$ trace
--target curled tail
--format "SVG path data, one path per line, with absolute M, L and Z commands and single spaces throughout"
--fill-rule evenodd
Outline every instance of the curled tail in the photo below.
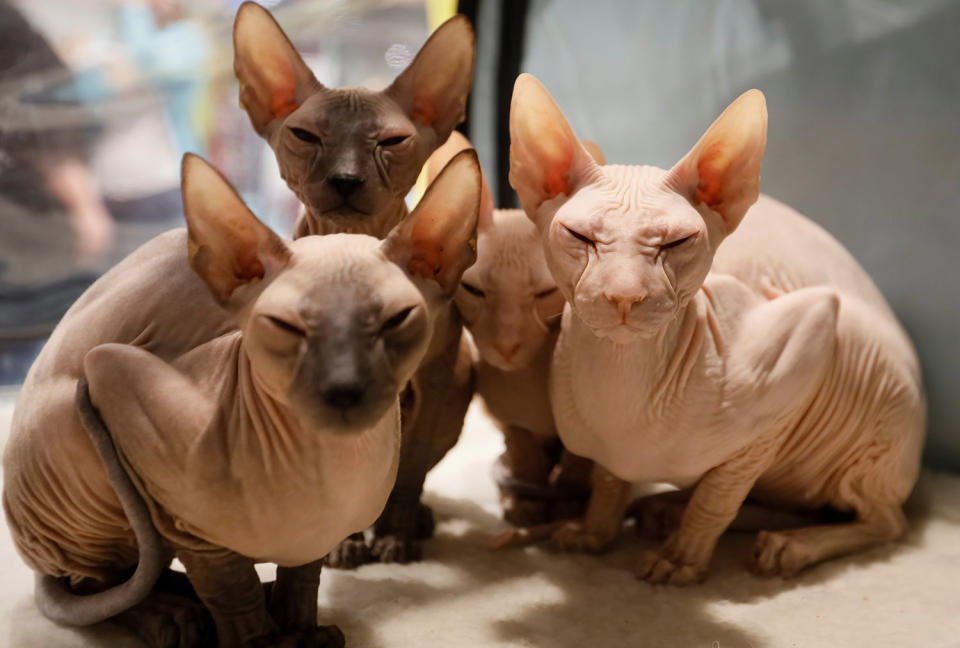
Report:
M 152 590 L 169 561 L 160 536 L 152 521 L 147 505 L 122 466 L 110 434 L 90 398 L 87 380 L 81 377 L 77 387 L 76 404 L 82 424 L 95 446 L 106 470 L 110 483 L 115 491 L 136 538 L 139 552 L 139 560 L 133 575 L 126 581 L 99 593 L 80 595 L 70 592 L 62 580 L 49 575 L 37 574 L 35 582 L 35 602 L 44 615 L 59 624 L 80 626 L 93 624 L 110 618 L 143 601 Z

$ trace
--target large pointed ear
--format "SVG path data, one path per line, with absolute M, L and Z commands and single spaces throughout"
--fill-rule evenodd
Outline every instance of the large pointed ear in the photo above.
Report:
M 669 184 L 694 204 L 703 203 L 721 216 L 728 234 L 734 231 L 748 210 L 758 199 L 761 167 L 766 144 L 767 112 L 763 93 L 755 89 L 746 92 L 729 105 L 710 127 L 693 148 L 669 173 Z
M 558 106 L 542 84 L 533 75 L 521 74 L 515 83 L 510 110 L 510 184 L 518 193 L 521 204 L 531 218 L 542 203 L 561 194 L 570 195 L 580 186 L 591 179 L 598 168 L 597 164 L 578 139 Z
M 234 70 L 240 86 L 240 104 L 246 111 L 256 132 L 262 136 L 271 121 L 289 114 L 301 105 L 304 100 L 323 87 L 316 79 L 271 14 L 257 3 L 248 1 L 241 5 L 236 15 L 233 34 L 234 50 Z
M 188 256 L 191 267 L 205 282 L 218 302 L 228 308 L 237 310 L 247 302 L 236 290 L 261 280 L 268 274 L 273 274 L 289 262 L 290 251 L 281 239 L 254 216 L 224 177 L 200 157 L 188 153 L 183 157 L 181 187 L 188 232 Z
M 446 142 L 431 155 L 426 164 L 426 170 L 428 184 L 432 184 L 436 178 L 454 156 L 461 151 L 472 149 L 472 145 L 463 134 L 455 130 L 450 135 Z M 482 230 L 492 225 L 494 206 L 493 198 L 486 180 L 485 175 L 481 173 L 481 197 L 478 221 L 478 228 Z
M 476 152 L 471 149 L 456 154 L 431 185 L 415 208 L 388 236 L 381 246 L 385 255 L 406 270 L 410 275 L 436 281 L 444 296 L 452 296 L 464 271 L 476 261 L 477 223 L 481 190 L 481 172 Z
M 472 86 L 475 51 L 474 32 L 466 16 L 457 15 L 444 22 L 430 37 L 410 64 L 384 92 L 392 98 L 404 109 L 412 120 L 433 129 L 437 136 L 437 144 L 444 142 L 455 127 L 464 119 L 467 97 Z

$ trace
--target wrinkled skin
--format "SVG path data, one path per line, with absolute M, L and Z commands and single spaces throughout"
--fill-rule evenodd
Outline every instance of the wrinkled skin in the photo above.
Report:
M 477 262 L 466 271 L 454 299 L 479 356 L 474 364 L 477 392 L 483 399 L 489 413 L 505 436 L 505 451 L 494 468 L 505 520 L 520 527 L 581 515 L 590 489 L 590 463 L 567 453 L 559 442 L 548 397 L 548 371 L 564 301 L 547 267 L 537 230 L 521 210 L 495 210 L 489 189 L 484 182 L 479 221 Z M 468 140 L 456 131 L 429 159 L 427 169 L 431 179 L 456 152 L 470 147 Z M 593 154 L 602 159 L 598 148 Z
M 197 157 L 184 158 L 183 189 L 188 228 L 157 237 L 101 278 L 68 312 L 35 363 L 21 393 L 4 458 L 4 507 L 16 546 L 32 569 L 82 585 L 95 581 L 106 585 L 138 561 L 136 544 L 102 464 L 66 395 L 72 379 L 63 377 L 65 360 L 77 360 L 89 383 L 88 402 L 79 401 L 86 419 L 101 417 L 169 550 L 185 564 L 192 589 L 213 616 L 220 646 L 343 645 L 340 631 L 315 625 L 321 557 L 345 537 L 372 524 L 383 511 L 395 481 L 400 455 L 400 395 L 421 361 L 463 269 L 473 262 L 481 174 L 475 155 L 467 152 L 453 160 L 413 213 L 383 241 L 364 235 L 335 235 L 285 242 L 256 220 L 225 180 Z M 212 298 L 235 324 L 222 334 L 176 357 L 150 353 L 155 326 L 193 315 L 162 290 L 155 291 L 154 259 L 175 259 L 174 244 Z M 150 645 L 167 646 L 174 636 L 205 636 L 202 617 L 177 607 L 158 592 L 119 619 L 152 634 Z M 129 341 L 87 347 L 97 322 L 116 322 Z M 279 564 L 278 578 L 266 598 L 252 565 L 263 560 Z
M 282 176 L 304 205 L 293 237 L 342 232 L 366 233 L 381 239 L 407 215 L 405 200 L 428 156 L 444 142 L 463 117 L 472 79 L 474 57 L 473 32 L 466 18 L 456 16 L 437 29 L 408 68 L 383 91 L 326 88 L 315 78 L 269 13 L 250 2 L 239 10 L 234 31 L 235 56 L 234 67 L 240 86 L 240 101 L 253 126 L 274 151 Z M 462 338 L 462 324 L 453 308 L 439 317 L 423 366 L 414 376 L 403 409 L 403 446 L 396 490 L 375 529 L 372 545 L 355 535 L 331 553 L 326 564 L 349 569 L 367 561 L 402 562 L 420 559 L 423 530 L 434 525 L 422 523 L 422 516 L 433 517 L 419 501 L 425 475 L 456 442 L 472 393 L 469 348 Z
M 554 101 L 536 80 L 525 74 L 516 83 L 511 114 L 511 182 L 541 234 L 548 265 L 567 303 L 552 366 L 550 395 L 560 437 L 569 449 L 592 459 L 626 482 L 664 481 L 693 489 L 679 524 L 659 550 L 645 554 L 635 571 L 645 581 L 687 584 L 704 578 L 716 542 L 747 496 L 784 508 L 815 509 L 826 506 L 854 514 L 848 522 L 758 534 L 753 564 L 760 573 L 789 576 L 811 564 L 899 537 L 907 527 L 901 506 L 916 481 L 925 423 L 925 398 L 914 348 L 876 287 L 847 251 L 825 231 L 784 205 L 757 193 L 766 133 L 766 109 L 762 94 L 752 90 L 730 105 L 688 154 L 670 172 L 647 166 L 598 166 L 584 151 Z M 585 522 L 579 532 L 594 532 Z

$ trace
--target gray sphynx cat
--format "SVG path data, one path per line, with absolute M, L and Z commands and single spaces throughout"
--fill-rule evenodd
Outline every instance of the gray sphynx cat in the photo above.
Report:
M 404 198 L 412 187 L 425 161 L 463 118 L 474 64 L 474 36 L 468 21 L 462 15 L 450 19 L 435 31 L 406 70 L 386 90 L 375 92 L 360 88 L 333 89 L 323 86 L 311 72 L 271 15 L 259 5 L 247 2 L 238 11 L 234 28 L 235 72 L 240 84 L 240 101 L 254 128 L 273 148 L 283 178 L 305 206 L 293 237 L 340 232 L 364 233 L 382 238 L 408 214 Z M 432 344 L 403 397 L 403 441 L 398 481 L 384 514 L 375 525 L 372 547 L 357 533 L 327 557 L 328 566 L 352 567 L 367 561 L 406 562 L 421 557 L 420 540 L 432 534 L 432 513 L 419 502 L 425 475 L 456 442 L 473 391 L 469 351 L 458 314 L 451 307 L 438 321 Z
M 184 158 L 183 195 L 188 227 L 151 240 L 95 283 L 67 313 L 33 366 L 19 398 L 4 461 L 4 507 L 16 548 L 38 575 L 37 602 L 43 613 L 63 624 L 91 624 L 120 614 L 154 646 L 210 646 L 202 617 L 178 615 L 190 605 L 154 588 L 173 555 L 185 565 L 190 584 L 213 618 L 220 647 L 342 646 L 343 636 L 335 627 L 317 627 L 316 611 L 321 558 L 342 538 L 371 524 L 382 511 L 394 483 L 400 455 L 400 393 L 417 368 L 464 269 L 474 262 L 481 173 L 474 152 L 454 158 L 414 211 L 383 242 L 366 235 L 342 234 L 284 242 L 258 221 L 221 176 L 195 155 Z M 178 357 L 154 342 L 166 323 L 190 319 L 189 305 L 158 287 L 155 261 L 179 256 L 238 326 Z M 277 562 L 279 575 L 266 597 L 253 563 Z M 104 330 L 114 342 L 90 347 L 90 339 Z M 121 583 L 135 564 L 134 577 Z

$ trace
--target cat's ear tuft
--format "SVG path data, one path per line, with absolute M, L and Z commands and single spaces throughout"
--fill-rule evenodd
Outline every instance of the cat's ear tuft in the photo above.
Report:
M 286 116 L 298 108 L 304 100 L 323 87 L 315 78 L 272 15 L 264 8 L 254 2 L 249 1 L 242 4 L 236 14 L 233 33 L 234 53 L 234 70 L 240 87 L 240 104 L 248 114 L 255 131 L 262 136 L 272 121 Z
M 467 100 L 472 85 L 475 54 L 475 39 L 473 29 L 468 19 L 462 15 L 455 15 L 435 30 L 410 64 L 384 92 L 398 103 L 407 113 L 411 120 L 435 131 L 437 144 L 444 143 L 457 124 L 464 120 Z
M 763 93 L 758 90 L 750 90 L 731 103 L 710 127 L 693 148 L 669 173 L 669 184 L 694 204 L 703 203 L 721 216 L 728 234 L 734 231 L 748 210 L 756 201 L 759 195 L 759 184 L 762 162 L 766 144 L 767 118 L 766 102 Z
M 578 139 L 558 106 L 542 84 L 533 75 L 521 74 L 515 83 L 510 110 L 510 184 L 518 193 L 521 204 L 531 218 L 542 203 L 561 194 L 569 195 L 593 177 L 597 164 Z
M 246 206 L 226 179 L 202 158 L 188 153 L 183 157 L 181 188 L 188 232 L 188 257 L 190 265 L 206 284 L 217 301 L 228 309 L 235 310 L 243 306 L 251 295 L 237 289 L 261 281 L 267 276 L 288 263 L 291 253 L 281 238 L 260 222 Z
M 435 179 L 412 212 L 392 230 L 380 247 L 385 255 L 412 276 L 437 282 L 444 297 L 452 296 L 464 271 L 476 261 L 477 224 L 481 193 L 481 174 L 476 152 L 471 149 L 457 153 Z

